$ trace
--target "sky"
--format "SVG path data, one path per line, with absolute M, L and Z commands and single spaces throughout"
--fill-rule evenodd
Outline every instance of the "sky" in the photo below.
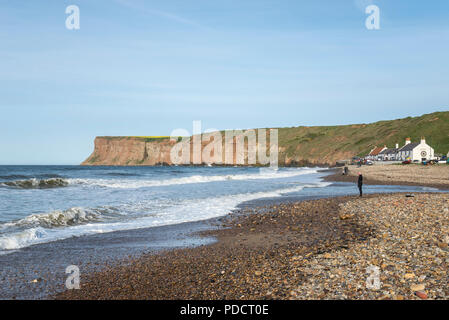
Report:
M 133 0 L 24 0 L 18 1 L 0 0 L 0 164 L 79 164 L 92 153 L 94 136 L 154 136 L 168 135 L 180 127 L 192 133 L 192 121 L 201 120 L 202 128 L 233 129 L 365 123 L 449 110 L 449 1 L 371 0 L 323 0 L 319 1 L 281 0 L 173 0 L 155 1 Z M 380 30 L 367 30 L 365 7 L 373 4 L 379 7 Z M 80 30 L 66 29 L 66 8 L 74 4 L 80 9 Z

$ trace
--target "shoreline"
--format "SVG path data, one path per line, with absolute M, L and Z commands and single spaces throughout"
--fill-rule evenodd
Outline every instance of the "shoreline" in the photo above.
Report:
M 380 299 L 413 299 L 418 297 L 410 289 L 408 283 L 397 282 L 394 291 L 389 283 L 379 291 L 367 290 L 361 287 L 366 279 L 365 269 L 356 267 L 361 279 L 356 279 L 358 289 L 354 290 L 355 284 L 334 283 L 330 286 L 332 281 L 366 259 L 388 273 L 390 264 L 372 258 L 377 254 L 368 250 L 365 255 L 348 263 L 347 258 L 338 257 L 352 250 L 361 250 L 384 239 L 385 235 L 392 232 L 383 230 L 383 221 L 374 224 L 362 214 L 355 212 L 366 203 L 383 202 L 388 208 L 390 199 L 400 202 L 417 199 L 438 198 L 445 206 L 447 194 L 421 193 L 410 200 L 401 193 L 388 194 L 374 194 L 364 197 L 348 196 L 270 205 L 256 208 L 249 207 L 227 215 L 222 229 L 201 232 L 201 236 L 214 237 L 219 241 L 193 248 L 168 250 L 157 254 L 146 254 L 86 276 L 80 290 L 65 291 L 49 298 L 62 299 L 211 299 Z M 448 297 L 449 293 L 444 291 L 447 286 L 428 293 L 433 298 Z M 449 263 L 449 255 L 445 259 L 446 250 L 437 260 L 446 261 L 440 268 L 446 268 L 445 263 Z M 405 271 L 400 276 L 396 275 L 391 279 L 402 278 L 406 273 L 410 279 L 415 278 Z M 441 251 L 448 246 L 440 239 Z M 335 266 L 339 267 L 336 273 L 328 271 Z M 349 213 L 341 211 L 349 205 L 351 209 Z M 433 270 L 427 270 L 429 275 Z
M 217 229 L 221 224 L 219 217 L 205 220 L 147 228 L 126 230 L 75 237 L 29 246 L 8 254 L 0 255 L 0 289 L 0 300 L 7 299 L 46 299 L 66 289 L 64 285 L 67 277 L 65 270 L 68 265 L 78 265 L 81 275 L 88 274 L 101 270 L 106 266 L 113 267 L 128 260 L 132 257 L 137 257 L 144 253 L 151 254 L 156 254 L 167 250 L 192 247 L 215 242 L 216 239 L 198 235 L 200 231 Z
M 183 256 L 187 250 L 194 250 L 202 245 L 206 248 L 223 248 L 223 252 L 229 252 L 233 248 L 234 252 L 240 251 L 240 247 L 235 248 L 233 241 L 237 238 L 242 240 L 240 246 L 247 247 L 249 240 L 252 247 L 246 249 L 251 250 L 235 259 L 242 262 L 256 249 L 263 254 L 268 251 L 275 257 L 278 250 L 291 242 L 293 247 L 290 252 L 299 246 L 313 255 L 313 246 L 325 242 L 331 229 L 327 231 L 322 226 L 332 225 L 338 234 L 344 228 L 334 221 L 329 220 L 331 215 L 335 215 L 336 208 L 333 204 L 350 199 L 358 199 L 355 185 L 337 182 L 323 188 L 305 188 L 299 192 L 241 202 L 233 212 L 220 217 L 199 221 L 157 227 L 120 231 L 72 238 L 31 246 L 0 257 L 0 264 L 5 265 L 0 275 L 0 283 L 3 289 L 0 293 L 0 299 L 10 298 L 17 299 L 47 299 L 62 298 L 66 276 L 65 269 L 68 265 L 79 265 L 82 284 L 102 271 L 114 273 L 125 265 L 140 264 L 145 257 L 151 260 L 160 255 L 170 255 L 172 251 L 185 252 L 178 255 Z M 254 215 L 262 216 L 274 210 L 282 210 L 282 221 L 275 222 L 274 226 L 268 225 L 255 239 L 253 233 L 257 231 L 255 226 L 263 226 L 267 221 L 253 221 L 251 227 L 245 228 L 238 227 L 238 234 L 228 235 L 227 245 L 220 242 L 229 230 L 236 226 L 235 221 L 245 221 Z M 317 234 L 299 234 L 293 218 L 287 218 L 284 213 L 302 209 L 303 202 L 311 203 L 308 208 L 319 217 L 311 217 L 308 226 L 312 224 Z M 383 193 L 376 196 L 382 198 L 387 197 L 389 193 L 408 193 L 429 192 L 430 189 L 401 186 L 371 186 L 366 189 L 367 198 L 375 197 L 367 194 Z M 321 181 L 336 169 L 319 169 Z M 347 240 L 343 247 L 359 242 L 344 235 L 338 236 Z M 224 257 L 213 253 L 213 249 L 204 249 L 207 255 L 220 259 Z M 357 230 L 348 229 L 346 232 L 357 234 Z M 315 245 L 311 246 L 307 239 L 312 239 Z M 299 219 L 297 225 L 307 225 Z M 21 270 L 14 270 L 17 265 L 22 265 Z M 163 299 L 172 299 L 170 294 Z M 220 245 L 209 245 L 218 241 Z M 171 259 L 165 265 L 174 263 Z M 150 269 L 159 270 L 152 265 Z M 192 257 L 185 257 L 185 262 Z M 278 224 L 284 225 L 280 230 Z M 41 256 L 47 257 L 42 261 Z M 240 300 L 239 296 L 232 297 Z M 37 283 L 32 282 L 37 279 Z
M 258 212 L 267 211 L 263 214 L 259 215 L 254 212 L 255 208 L 246 208 L 227 215 L 224 228 L 202 232 L 202 236 L 215 237 L 217 241 L 206 246 L 177 250 L 170 250 L 153 255 L 146 255 L 121 263 L 117 266 L 104 271 L 88 275 L 88 280 L 83 289 L 79 290 L 66 291 L 56 295 L 54 299 L 205 299 L 260 299 L 265 297 L 258 297 L 248 296 L 243 293 L 231 294 L 232 286 L 232 280 L 241 281 L 248 275 L 244 270 L 253 270 L 260 260 L 273 258 L 278 255 L 278 249 L 285 246 L 293 248 L 298 242 L 290 242 L 290 238 L 296 230 L 291 230 L 286 221 L 282 220 L 281 224 L 262 224 L 257 218 L 264 216 L 272 222 L 277 218 L 270 213 L 272 207 L 287 207 L 291 205 L 286 203 L 272 206 L 258 207 Z M 217 294 L 213 288 L 224 279 L 223 274 L 233 278 L 226 288 L 230 292 Z M 325 241 L 325 235 L 315 238 L 309 238 L 308 245 L 314 247 L 309 250 L 320 250 L 313 242 L 320 238 Z M 338 205 L 338 200 L 321 199 L 312 201 L 321 201 L 324 206 L 329 202 L 333 202 L 334 207 Z M 151 281 L 147 284 L 141 277 L 134 278 L 133 275 L 146 274 Z M 108 281 L 117 285 L 116 288 L 109 289 L 105 286 Z M 328 218 L 328 215 L 313 215 L 306 218 Z M 308 200 L 299 203 L 307 206 Z M 153 288 L 148 291 L 150 283 Z M 322 226 L 321 222 L 315 225 Z
M 0 255 L 0 264 L 4 267 L 0 271 L 0 299 L 44 299 L 65 289 L 64 285 L 66 277 L 65 268 L 70 265 L 79 266 L 81 274 L 87 274 L 100 269 L 105 265 L 112 267 L 117 262 L 125 260 L 130 256 L 136 257 L 148 252 L 154 253 L 175 248 L 194 247 L 217 240 L 213 238 L 200 237 L 196 231 L 216 229 L 222 226 L 221 220 L 228 214 L 222 216 L 203 220 L 147 228 L 126 230 L 94 234 L 57 240 L 28 246 Z M 280 195 L 275 197 L 263 198 L 241 202 L 236 209 L 242 206 L 252 206 L 269 203 L 278 203 L 286 201 L 310 199 L 315 197 L 305 194 L 299 194 Z M 17 266 L 21 266 L 18 270 Z
M 385 185 L 410 186 L 425 187 L 436 188 L 442 190 L 449 190 L 449 179 L 447 183 L 437 183 L 422 181 L 410 181 L 412 180 L 405 181 L 386 179 L 378 177 L 374 177 L 364 173 L 365 166 L 358 168 L 355 166 L 350 166 L 349 175 L 342 175 L 343 168 L 330 168 L 329 171 L 334 172 L 329 175 L 322 178 L 323 181 L 332 182 L 347 182 L 357 184 L 357 176 L 354 172 L 361 171 L 364 177 L 363 185 Z M 449 165 L 447 169 L 449 173 Z

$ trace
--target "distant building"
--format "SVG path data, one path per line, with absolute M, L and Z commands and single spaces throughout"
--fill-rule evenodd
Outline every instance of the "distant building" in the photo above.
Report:
M 437 159 L 436 158 L 434 153 L 434 149 L 427 144 L 424 137 L 422 137 L 420 143 L 412 143 L 410 138 L 406 138 L 404 146 L 403 145 L 400 149 L 397 143 L 395 148 L 380 147 L 376 147 L 370 151 L 370 153 L 364 158 L 368 160 L 381 161 L 401 161 L 410 160 L 415 162 L 419 162 L 431 160 Z M 449 152 L 448 157 L 449 159 Z
M 377 147 L 377 146 L 373 149 L 372 149 L 368 155 L 368 156 L 364 157 L 368 160 L 379 160 L 381 158 L 380 153 L 387 149 L 387 147 L 386 146 L 382 147 Z
M 385 161 L 392 161 L 397 160 L 397 156 L 399 148 L 398 144 L 397 143 L 395 148 L 388 148 L 379 153 L 379 156 L 380 160 Z
M 434 149 L 427 144 L 424 137 L 422 137 L 420 143 L 412 143 L 410 138 L 406 138 L 405 145 L 397 151 L 397 160 L 403 161 L 407 160 L 416 161 L 423 162 L 421 161 L 426 161 L 434 159 Z

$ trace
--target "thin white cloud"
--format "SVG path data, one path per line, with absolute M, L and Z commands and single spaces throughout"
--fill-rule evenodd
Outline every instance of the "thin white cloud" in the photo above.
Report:
M 134 9 L 147 14 L 154 15 L 171 20 L 175 22 L 193 26 L 200 27 L 202 26 L 197 22 L 193 20 L 182 17 L 173 13 L 154 9 L 148 9 L 141 5 L 136 3 L 135 1 L 125 0 L 115 0 L 116 2 L 117 3 L 128 8 Z

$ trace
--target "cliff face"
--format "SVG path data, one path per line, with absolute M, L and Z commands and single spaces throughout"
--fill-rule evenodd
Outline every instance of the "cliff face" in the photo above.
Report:
M 447 154 L 449 147 L 449 112 L 437 112 L 418 117 L 376 122 L 371 124 L 359 124 L 339 126 L 325 126 L 282 128 L 278 129 L 279 159 L 279 166 L 330 165 L 334 165 L 336 161 L 367 154 L 374 146 L 383 146 L 394 147 L 397 142 L 401 147 L 408 136 L 414 141 L 419 141 L 422 136 L 426 137 L 427 143 L 435 149 L 435 153 Z M 86 165 L 145 165 L 172 164 L 170 157 L 170 150 L 177 143 L 166 138 L 136 137 L 96 137 L 95 142 L 95 150 L 89 158 L 81 164 Z M 222 150 L 222 162 L 229 165 L 240 164 L 236 160 L 236 149 L 234 146 L 234 156 L 227 164 L 224 160 L 225 150 Z M 202 151 L 210 142 L 201 142 Z M 242 156 L 247 164 L 248 155 L 246 151 Z M 191 152 L 190 163 L 194 163 Z M 246 150 L 247 140 L 245 140 L 245 150 Z
M 143 166 L 166 165 L 172 165 L 170 153 L 176 142 L 168 139 L 159 139 L 152 141 L 147 141 L 147 139 L 136 137 L 96 137 L 94 151 L 81 165 L 114 166 Z M 353 152 L 335 152 L 322 156 L 309 154 L 301 154 L 301 152 L 292 156 L 288 156 L 285 147 L 279 146 L 279 166 L 329 165 L 335 164 L 336 160 L 351 158 L 354 154 Z M 234 145 L 232 159 L 227 163 L 225 158 L 224 141 L 223 142 L 221 164 L 232 165 L 240 164 L 237 159 L 238 153 Z M 242 155 L 245 164 L 248 164 L 247 141 L 245 141 L 244 151 Z M 191 144 L 190 149 L 190 163 L 194 163 L 193 154 L 193 147 Z M 201 147 L 202 152 L 209 143 L 202 142 Z
M 162 138 L 128 137 L 96 137 L 94 151 L 81 165 L 116 166 L 135 166 L 172 165 L 171 152 L 173 148 L 180 140 L 174 141 L 166 137 Z M 237 149 L 237 138 L 244 135 L 237 135 L 232 140 L 231 146 L 232 150 L 231 156 L 226 157 L 225 146 L 225 135 L 221 140 L 221 151 L 217 151 L 211 146 L 215 143 L 213 137 L 204 141 L 198 140 L 200 148 L 195 153 L 194 143 L 194 139 L 190 139 L 190 144 L 186 144 L 190 155 L 185 161 L 189 164 L 203 164 L 208 163 L 203 155 L 199 161 L 197 155 L 208 154 L 209 158 L 213 164 L 222 164 L 229 165 L 248 164 L 248 140 L 243 140 L 243 149 Z M 264 150 L 267 155 L 267 159 L 269 159 L 269 151 L 266 147 Z M 181 149 L 178 149 L 178 155 L 182 155 Z M 257 155 L 258 146 L 254 149 Z
M 167 139 L 160 139 L 152 141 L 148 141 L 147 139 L 135 137 L 97 137 L 95 140 L 95 145 L 94 152 L 81 165 L 116 165 L 120 166 L 127 165 L 131 166 L 136 165 L 148 165 L 171 164 L 170 157 L 170 151 L 175 142 L 171 142 Z

